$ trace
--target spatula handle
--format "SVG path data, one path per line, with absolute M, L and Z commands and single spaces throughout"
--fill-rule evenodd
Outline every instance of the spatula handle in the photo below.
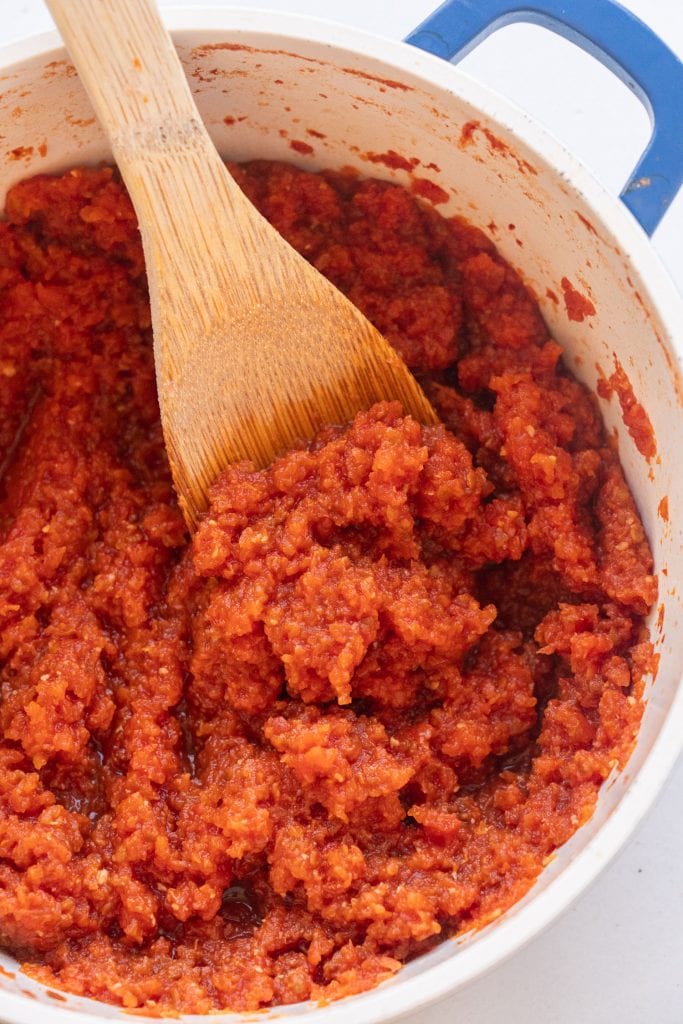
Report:
M 99 120 L 112 141 L 117 159 L 121 160 L 129 149 L 156 149 L 183 142 L 183 134 L 190 136 L 197 131 L 197 113 L 183 69 L 171 40 L 152 0 L 45 0 L 49 8 L 92 102 Z M 169 138 L 169 129 L 180 138 Z

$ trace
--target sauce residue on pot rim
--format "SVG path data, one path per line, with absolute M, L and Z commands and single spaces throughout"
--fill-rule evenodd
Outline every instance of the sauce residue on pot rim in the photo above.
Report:
M 594 316 L 596 312 L 593 302 L 575 288 L 568 278 L 564 277 L 560 281 L 563 294 L 566 312 L 569 320 L 576 322 L 582 322 L 588 317 Z
M 656 440 L 651 421 L 645 409 L 636 397 L 631 383 L 618 358 L 614 355 L 614 371 L 608 378 L 598 367 L 599 375 L 597 390 L 599 396 L 609 401 L 615 393 L 621 406 L 623 421 L 639 452 L 649 461 L 657 454 Z

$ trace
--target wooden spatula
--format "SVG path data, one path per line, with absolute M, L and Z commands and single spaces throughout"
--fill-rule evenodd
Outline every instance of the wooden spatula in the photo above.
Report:
M 422 423 L 436 422 L 435 414 L 413 377 L 386 341 L 343 295 L 294 251 L 255 209 L 227 171 L 200 118 L 177 55 L 152 0 L 46 0 L 107 136 L 138 216 L 146 260 L 153 324 L 157 380 L 163 428 L 177 493 L 191 529 L 207 504 L 207 489 L 220 470 L 233 461 L 248 459 L 263 467 L 296 442 L 311 438 L 323 424 L 346 422 L 379 399 L 396 399 Z

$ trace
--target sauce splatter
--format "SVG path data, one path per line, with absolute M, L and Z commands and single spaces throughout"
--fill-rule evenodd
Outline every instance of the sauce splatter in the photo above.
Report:
M 595 315 L 596 309 L 592 301 L 585 296 L 574 287 L 567 277 L 563 277 L 561 281 L 565 306 L 568 318 L 575 322 L 583 322 L 585 318 Z
M 459 145 L 462 147 L 468 147 L 473 141 L 475 132 L 480 126 L 480 122 L 471 119 L 462 126 L 459 139 Z
M 491 150 L 512 159 L 521 173 L 537 176 L 538 172 L 535 167 L 526 160 L 520 157 L 512 150 L 510 146 L 485 127 L 477 120 L 470 120 L 462 126 L 459 138 L 459 147 L 464 148 L 471 145 L 477 132 L 481 133 L 486 139 Z
M 621 407 L 623 421 L 638 450 L 648 461 L 656 455 L 656 441 L 651 421 L 646 411 L 635 395 L 631 384 L 618 358 L 614 355 L 615 371 L 607 378 L 599 367 L 600 378 L 597 385 L 597 392 L 604 400 L 610 400 L 613 394 L 617 395 Z
M 659 633 L 662 633 L 664 624 L 665 616 L 665 606 L 662 602 L 658 607 L 658 611 L 656 627 Z
M 668 496 L 665 495 L 660 501 L 658 507 L 658 514 L 664 522 L 669 522 L 669 507 Z
M 87 118 L 76 118 L 69 114 L 65 114 L 65 119 L 69 125 L 84 128 L 89 127 L 97 122 L 95 117 Z
M 415 157 L 407 158 L 393 150 L 388 150 L 387 152 L 381 153 L 368 152 L 364 156 L 369 162 L 377 164 L 382 164 L 390 169 L 403 170 L 410 172 L 421 162 Z
M 310 155 L 314 153 L 314 147 L 305 141 L 293 139 L 289 143 L 290 148 L 303 155 Z
M 577 217 L 590 233 L 597 237 L 599 237 L 598 233 L 591 221 L 589 220 L 578 211 L 575 211 Z
M 367 80 L 372 81 L 389 88 L 401 91 L 413 91 L 413 87 L 399 81 L 380 77 L 366 72 L 359 69 L 345 67 L 341 69 L 346 73 Z
M 34 151 L 34 146 L 18 146 L 11 150 L 8 155 L 9 159 L 15 161 L 25 159 L 29 159 L 32 155 Z
M 435 205 L 443 204 L 448 202 L 450 197 L 444 189 L 433 181 L 424 178 L 414 177 L 411 182 L 411 192 Z

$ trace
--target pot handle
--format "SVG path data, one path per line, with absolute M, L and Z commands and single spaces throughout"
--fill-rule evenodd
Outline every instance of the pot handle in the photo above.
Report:
M 530 22 L 550 29 L 584 49 L 616 74 L 640 98 L 650 117 L 653 131 L 649 143 L 619 196 L 647 233 L 652 234 L 683 183 L 683 129 L 681 119 L 681 106 L 683 102 L 683 63 L 649 27 L 614 0 L 453 0 L 447 0 L 407 37 L 405 41 L 446 60 L 459 60 L 496 29 L 515 22 Z

